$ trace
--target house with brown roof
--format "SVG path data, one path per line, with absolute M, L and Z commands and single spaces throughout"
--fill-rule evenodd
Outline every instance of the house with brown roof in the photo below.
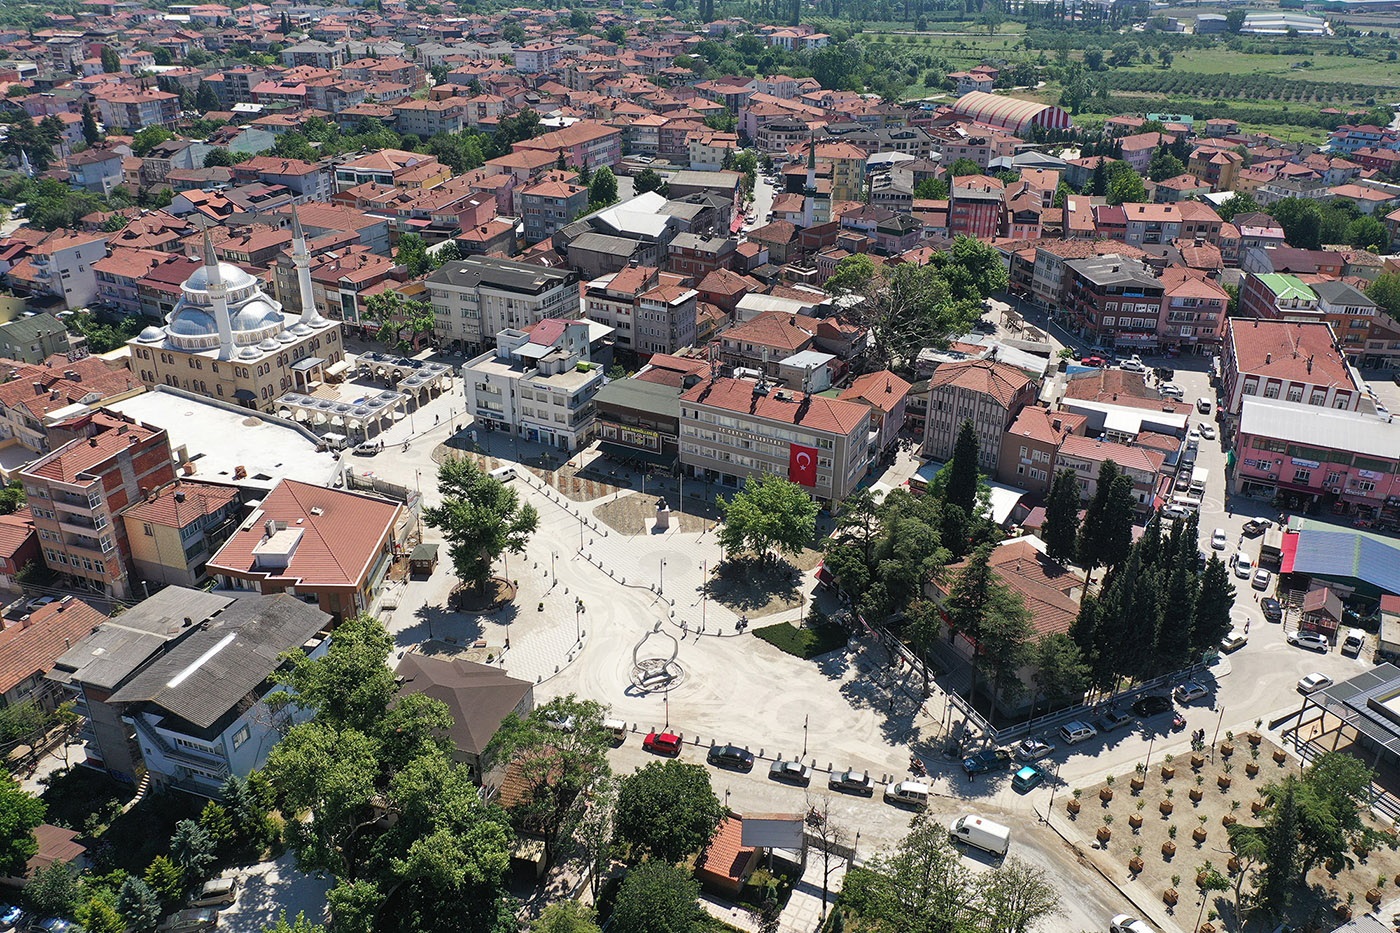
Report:
M 695 862 L 695 876 L 705 890 L 730 898 L 737 898 L 752 872 L 758 865 L 760 849 L 743 844 L 743 816 L 731 812 L 717 826 L 706 847 Z
M 1000 460 L 1003 435 L 1023 408 L 1035 401 L 1036 385 L 1023 371 L 1014 366 L 991 359 L 976 359 L 943 364 L 931 375 L 923 451 L 927 457 L 945 462 L 951 458 L 963 421 L 972 420 L 979 442 L 979 466 L 987 472 L 996 473 Z
M 734 325 L 720 334 L 719 360 L 731 370 L 738 368 L 756 370 L 771 378 L 778 378 L 780 361 L 794 354 L 812 348 L 814 333 L 801 326 L 800 320 L 815 328 L 816 320 L 804 318 L 782 311 L 763 311 L 749 321 Z
M 1056 471 L 1055 464 L 1058 451 L 1065 438 L 1072 434 L 1084 435 L 1087 421 L 1085 416 L 1067 411 L 1054 411 L 1031 404 L 1021 410 L 1002 438 L 1000 455 L 995 476 L 998 481 L 1044 496 L 1048 494 Z
M 63 699 L 60 687 L 45 677 L 57 661 L 70 647 L 88 636 L 107 619 L 106 615 L 76 597 L 66 596 L 15 619 L 0 619 L 0 706 L 6 707 L 31 701 L 46 711 L 52 711 Z
M 840 392 L 839 399 L 866 403 L 871 409 L 873 431 L 872 438 L 872 457 L 879 457 L 892 446 L 903 432 L 907 400 L 912 385 L 887 369 L 855 377 L 850 387 Z
M 1363 394 L 1342 354 L 1338 352 L 1335 334 L 1331 325 L 1324 321 L 1310 322 L 1235 319 L 1228 322 L 1222 355 L 1223 408 L 1231 415 L 1238 418 L 1243 397 L 1250 395 L 1348 411 L 1357 411 Z
M 265 595 L 284 593 L 313 600 L 337 620 L 371 607 L 403 540 L 404 506 L 376 496 L 285 479 L 266 496 L 259 507 L 245 519 L 210 560 L 206 569 L 221 589 L 258 592 Z
M 236 526 L 242 512 L 242 495 L 238 486 L 201 480 L 180 479 L 153 489 L 121 514 L 130 548 L 134 573 L 142 580 L 165 585 L 200 586 L 207 580 L 206 564 Z
M 993 549 L 989 561 L 992 577 L 1022 598 L 1029 613 L 1033 634 L 1031 640 L 1038 641 L 1049 636 L 1066 634 L 1077 617 L 1081 600 L 1085 590 L 1085 580 L 1074 570 L 1050 559 L 1043 552 L 1043 543 L 1031 536 L 1006 540 Z M 1035 668 L 1028 664 L 1015 674 L 1025 688 L 1014 693 L 1001 688 L 996 699 L 998 708 L 1009 715 L 1022 713 L 1039 700 Z M 969 663 L 979 649 L 974 638 L 949 626 L 947 635 L 955 650 Z M 926 584 L 928 595 L 942 603 L 951 593 L 951 582 Z M 955 579 L 957 571 L 967 566 L 968 560 L 949 566 L 950 574 L 943 576 L 944 581 Z M 993 684 L 978 684 L 990 694 Z

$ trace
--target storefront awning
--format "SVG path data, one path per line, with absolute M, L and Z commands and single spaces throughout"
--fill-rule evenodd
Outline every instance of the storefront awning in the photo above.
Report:
M 675 465 L 677 458 L 674 454 L 668 455 L 610 442 L 601 442 L 599 451 L 605 456 L 615 460 L 639 462 L 670 468 Z

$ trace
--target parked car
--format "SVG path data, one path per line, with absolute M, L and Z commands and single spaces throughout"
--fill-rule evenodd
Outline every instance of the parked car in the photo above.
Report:
M 1096 721 L 1097 728 L 1102 732 L 1110 732 L 1132 723 L 1133 718 L 1115 707 L 1109 707 Z
M 1225 550 L 1228 544 L 1228 535 L 1224 528 L 1217 528 L 1212 532 L 1211 541 L 1211 548 L 1217 550 Z
M 1212 401 L 1206 397 L 1199 397 L 1196 401 L 1196 406 L 1198 411 L 1203 414 L 1210 414 L 1212 410 Z
M 1058 729 L 1061 739 L 1068 745 L 1073 745 L 1091 739 L 1097 735 L 1097 730 L 1087 722 L 1076 720 L 1065 724 Z
M 1241 579 L 1247 580 L 1251 577 L 1253 570 L 1253 558 L 1244 551 L 1239 551 L 1234 560 L 1234 571 L 1236 576 Z
M 1261 608 L 1266 620 L 1273 623 L 1279 623 L 1282 619 L 1282 607 L 1280 602 L 1276 599 L 1272 597 L 1267 597 L 1260 601 Z
M 680 753 L 682 742 L 681 735 L 667 732 L 658 733 L 653 731 L 648 733 L 643 742 L 644 750 L 663 755 L 676 756 Z
M 29 600 L 25 605 L 25 609 L 27 613 L 31 613 L 47 605 L 58 601 L 58 597 L 46 595 Z
M 873 796 L 874 783 L 868 772 L 861 772 L 854 769 L 848 769 L 842 772 L 834 772 L 829 776 L 828 785 L 829 789 L 843 792 L 869 796 Z
M 189 907 L 199 907 L 218 908 L 230 906 L 234 903 L 238 892 L 238 881 L 236 877 L 220 877 L 207 882 L 189 900 Z
M 1243 633 L 1237 630 L 1233 630 L 1221 639 L 1220 646 L 1221 653 L 1229 653 L 1239 649 L 1245 646 L 1247 642 L 1247 636 Z
M 1110 922 L 1109 933 L 1153 933 L 1151 927 L 1145 922 L 1130 915 L 1122 914 L 1114 917 Z
M 1136 715 L 1146 717 L 1168 712 L 1172 707 L 1172 702 L 1170 698 L 1159 694 L 1149 694 L 1140 697 L 1134 701 L 1131 708 Z
M 1314 672 L 1300 679 L 1297 685 L 1298 691 L 1304 694 L 1310 694 L 1332 685 L 1333 681 L 1330 677 L 1318 672 Z
M 716 766 L 745 771 L 752 769 L 754 762 L 754 755 L 748 750 L 731 745 L 713 746 L 707 754 L 707 762 Z
M 1015 747 L 1014 756 L 1024 762 L 1037 761 L 1053 753 L 1057 749 L 1053 744 L 1033 737 L 1028 737 Z
M 1170 382 L 1166 382 L 1159 385 L 1159 391 L 1162 395 L 1171 397 L 1179 400 L 1184 398 L 1184 391 L 1179 385 Z
M 1105 361 L 1102 357 L 1095 355 L 1088 355 L 1081 358 L 1081 364 L 1086 366 L 1097 367 L 1101 367 L 1105 366 Z
M 1023 793 L 1031 790 L 1044 780 L 1044 772 L 1038 767 L 1031 765 L 1025 765 L 1016 772 L 1012 779 L 1013 790 Z
M 359 443 L 352 452 L 357 455 L 373 455 L 377 453 L 381 450 L 381 446 L 380 442 L 367 442 Z
M 1119 363 L 1119 368 L 1126 371 L 1142 373 L 1147 371 L 1147 368 L 1138 355 L 1135 354 Z
M 1326 637 L 1315 632 L 1302 632 L 1296 631 L 1288 634 L 1287 639 L 1288 643 L 1299 647 L 1324 653 L 1328 653 L 1330 649 L 1330 644 Z
M 1252 588 L 1259 590 L 1266 590 L 1271 582 L 1271 575 L 1269 571 L 1261 568 L 1255 570 L 1251 583 Z
M 1178 521 L 1188 519 L 1192 511 L 1182 506 L 1176 505 L 1169 505 L 1161 509 L 1161 513 L 1162 518 L 1173 521 Z
M 1003 749 L 985 749 L 963 759 L 962 765 L 966 773 L 970 775 L 981 773 L 1006 770 L 1011 764 L 1011 755 Z
M 1207 440 L 1215 440 L 1217 436 L 1216 430 L 1214 426 L 1208 423 L 1203 422 L 1199 426 L 1200 433 L 1203 438 Z
M 1184 705 L 1206 696 L 1209 691 L 1205 686 L 1197 682 L 1186 682 L 1178 685 L 1172 693 L 1176 701 Z
M 17 929 L 21 924 L 25 916 L 24 911 L 19 907 L 0 904 L 0 933 L 8 933 Z
M 177 911 L 165 919 L 157 928 L 157 933 L 200 933 L 200 931 L 212 930 L 217 926 L 218 916 L 216 911 L 206 908 L 190 908 Z M 56 930 L 47 933 L 64 933 Z
M 775 762 L 770 766 L 769 773 L 770 779 L 806 787 L 810 784 L 811 776 L 811 769 L 800 761 L 786 761 L 780 760 Z
M 1272 521 L 1265 519 L 1251 519 L 1242 525 L 1242 529 L 1244 536 L 1252 538 L 1261 535 L 1272 526 Z
M 78 933 L 83 929 L 71 921 L 56 917 L 49 917 L 34 924 L 29 928 L 34 933 Z M 164 932 L 167 928 L 164 923 L 159 929 Z

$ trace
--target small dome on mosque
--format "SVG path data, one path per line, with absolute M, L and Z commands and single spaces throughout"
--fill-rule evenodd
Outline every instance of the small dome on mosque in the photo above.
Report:
M 218 331 L 217 324 L 212 314 L 205 310 L 192 306 L 178 306 L 171 315 L 169 321 L 169 333 L 175 336 L 200 337 L 215 335 Z

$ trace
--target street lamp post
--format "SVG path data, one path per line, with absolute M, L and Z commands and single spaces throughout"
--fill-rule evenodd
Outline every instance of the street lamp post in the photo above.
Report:
M 664 594 L 664 570 L 666 562 L 663 558 L 659 565 L 659 577 L 658 594 Z
M 804 715 L 804 724 L 803 728 L 804 732 L 804 742 L 802 755 L 805 758 L 808 748 L 808 736 L 809 714 Z
M 557 557 L 557 552 L 551 551 L 551 591 L 557 583 L 557 576 L 555 566 L 555 561 Z
M 1048 824 L 1053 807 L 1053 803 L 1059 779 L 1059 772 L 1060 762 L 1055 761 L 1054 780 L 1051 785 L 1051 793 L 1044 821 Z
M 704 630 L 706 619 L 707 597 L 707 583 L 708 579 L 707 564 L 707 560 L 702 561 L 702 619 L 701 630 Z
M 581 642 L 581 629 L 580 614 L 586 612 L 586 608 L 581 598 L 576 597 L 575 602 L 576 628 L 576 640 Z
M 1222 704 L 1220 709 L 1217 724 L 1212 743 L 1211 759 L 1213 763 L 1215 759 L 1215 750 L 1219 734 L 1223 721 L 1224 708 Z

